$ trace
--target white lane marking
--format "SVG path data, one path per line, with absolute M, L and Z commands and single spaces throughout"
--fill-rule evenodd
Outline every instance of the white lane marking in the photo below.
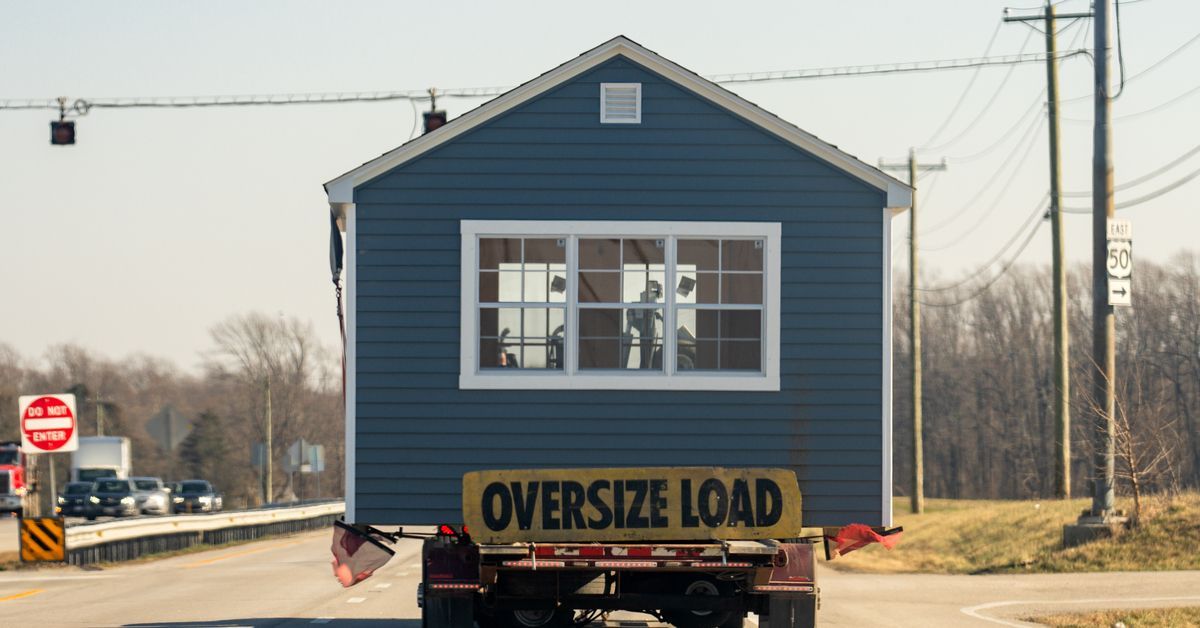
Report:
M 418 563 L 412 563 L 408 566 L 411 568 L 420 568 L 422 564 Z
M 364 597 L 353 597 L 346 600 L 346 603 L 353 604 L 357 604 L 362 603 L 367 599 Z
M 314 624 L 326 624 L 331 622 L 335 618 L 331 617 L 320 617 L 314 619 L 309 623 Z
M 397 575 L 400 577 L 404 577 L 408 576 L 410 572 L 404 571 L 403 572 L 399 572 Z
M 1103 598 L 1060 600 L 1015 600 L 992 602 L 959 609 L 961 613 L 973 618 L 1001 625 L 1020 628 L 1036 625 L 1024 622 L 1018 623 L 981 614 L 979 611 L 1007 606 L 1032 605 L 1079 604 L 1131 604 L 1155 602 L 1200 601 L 1200 596 L 1178 596 L 1176 597 L 1125 598 Z
M 393 583 L 387 582 L 382 582 L 376 584 L 371 587 L 374 589 L 385 589 L 391 587 Z

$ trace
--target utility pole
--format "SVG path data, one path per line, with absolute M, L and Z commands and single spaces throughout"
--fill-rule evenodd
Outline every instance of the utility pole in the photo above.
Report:
M 1115 312 L 1108 302 L 1107 253 L 1107 224 L 1114 216 L 1112 147 L 1110 97 L 1108 91 L 1110 57 L 1109 20 L 1110 0 L 1095 0 L 1095 7 L 1094 102 L 1093 203 L 1093 359 L 1094 363 L 1093 396 L 1095 403 L 1096 438 L 1092 517 L 1108 521 L 1113 512 L 1115 463 Z
M 918 171 L 946 170 L 945 161 L 935 164 L 919 164 L 916 158 L 915 149 L 910 148 L 907 162 L 902 164 L 886 164 L 880 161 L 880 168 L 887 170 L 907 170 L 909 186 L 913 188 L 910 212 L 909 252 L 910 342 L 912 357 L 910 385 L 911 383 L 912 470 L 911 511 L 915 514 L 924 513 L 923 470 L 922 364 L 921 359 L 920 303 L 918 297 L 918 256 L 917 203 L 916 183 Z
M 1070 451 L 1069 338 L 1064 234 L 1062 225 L 1061 194 L 1060 140 L 1058 108 L 1058 81 L 1056 12 L 1052 3 L 1048 0 L 1041 15 L 1021 16 L 1010 16 L 1006 8 L 1004 22 L 1019 22 L 1044 21 L 1044 29 L 1047 70 L 1047 113 L 1049 126 L 1050 202 L 1049 215 L 1052 226 L 1052 252 L 1055 392 L 1055 493 L 1058 498 L 1069 499 L 1071 494 Z M 1091 13 L 1073 13 L 1060 16 L 1071 19 L 1092 17 Z
M 266 377 L 265 391 L 266 395 L 265 404 L 265 430 L 263 487 L 264 503 L 271 503 L 273 499 L 273 479 L 272 468 L 273 464 L 272 445 L 272 404 L 270 371 L 268 369 Z

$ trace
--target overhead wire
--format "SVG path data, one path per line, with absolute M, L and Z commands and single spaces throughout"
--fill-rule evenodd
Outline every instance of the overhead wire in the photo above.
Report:
M 1200 41 L 1200 33 L 1198 33 L 1162 57 L 1152 63 L 1144 69 L 1129 76 L 1126 80 L 1126 84 L 1132 83 L 1159 68 L 1168 61 L 1188 48 Z M 1090 93 L 1061 100 L 1060 103 L 1064 104 L 1093 99 L 1093 94 Z M 1091 25 L 1089 20 L 1088 29 L 1090 30 Z
M 1116 121 L 1132 119 L 1144 116 L 1166 108 L 1199 92 L 1200 92 L 1200 85 L 1196 85 L 1188 90 L 1152 107 L 1137 112 L 1113 116 L 1112 120 Z M 1060 117 L 1061 120 L 1073 123 L 1084 123 L 1091 124 L 1092 120 L 1083 118 L 1065 117 Z
M 1120 210 L 1131 208 L 1162 196 L 1186 184 L 1196 178 L 1200 176 L 1200 169 L 1198 169 L 1167 185 L 1152 192 L 1136 198 L 1125 201 L 1114 203 L 1114 210 Z M 1092 213 L 1092 208 L 1072 207 L 1065 207 L 1061 210 L 1068 213 Z
M 1044 107 L 1043 97 L 1048 90 L 1043 87 L 1028 108 L 990 145 L 974 153 L 962 156 L 956 156 L 947 157 L 947 160 L 953 163 L 969 163 L 988 155 L 1005 142 L 1027 119 L 1031 113 L 1036 112 L 1040 114 Z
M 921 149 L 928 148 L 944 132 L 961 108 L 972 88 L 982 72 L 984 67 L 980 66 L 975 69 L 959 97 L 941 124 L 935 131 L 930 138 L 920 145 Z M 998 22 L 981 56 L 986 58 L 990 53 L 1004 22 Z M 1024 51 L 1023 45 L 1020 52 Z
M 1129 189 L 1154 178 L 1166 172 L 1200 152 L 1200 144 L 1184 153 L 1170 162 L 1146 174 L 1114 186 L 1113 191 L 1121 191 Z M 1075 198 L 1092 196 L 1092 191 L 1076 191 L 1072 192 L 1063 192 L 1062 196 Z
M 1033 212 L 1021 224 L 1008 241 L 986 262 L 977 267 L 975 271 L 955 283 L 943 286 L 928 288 L 920 288 L 921 291 L 930 292 L 941 292 L 952 291 L 969 283 L 983 274 L 997 261 L 1002 258 L 1004 254 L 1017 240 L 1020 236 L 1031 224 L 1044 217 L 1046 209 L 1045 201 L 1048 197 L 1048 193 L 1038 200 Z
M 974 207 L 979 200 L 999 179 L 1000 173 L 1005 171 L 1018 154 L 1027 155 L 1032 148 L 1037 133 L 1045 123 L 1045 118 L 1034 118 L 999 167 L 995 169 L 993 175 L 979 188 L 971 199 L 961 204 L 962 207 Z M 921 236 L 935 233 L 952 224 L 962 217 L 969 214 L 966 212 L 956 212 L 937 224 L 921 232 Z
M 398 91 L 298 93 L 214 96 L 112 97 L 74 100 L 71 109 L 79 115 L 93 108 L 185 108 L 239 106 L 279 106 L 309 104 L 338 104 L 356 102 L 380 102 L 402 100 L 424 100 L 429 98 L 427 90 L 396 90 Z M 843 66 L 707 76 L 708 80 L 722 84 L 770 82 L 837 77 L 940 71 L 999 65 L 1042 63 L 1047 59 L 1046 53 L 1024 53 L 1026 54 L 979 58 L 958 58 L 853 66 Z M 439 88 L 438 97 L 457 98 L 471 98 L 497 96 L 509 91 L 512 87 Z M 32 99 L 0 100 L 0 110 L 60 109 L 58 98 Z M 1091 54 L 1086 50 L 1067 50 L 1055 55 L 1060 60 Z
M 991 109 L 1015 72 L 1017 65 L 1010 65 L 1004 77 L 992 94 L 986 101 L 976 116 L 956 135 L 947 141 L 935 146 L 929 146 L 933 139 L 929 141 L 920 149 L 927 151 L 937 151 L 952 146 L 969 134 Z M 1024 52 L 1033 34 L 1030 30 L 1019 51 Z M 949 116 L 942 126 L 944 129 L 949 123 Z M 964 90 L 963 98 L 967 94 Z M 956 104 L 955 111 L 959 108 Z
M 1004 276 L 1015 264 L 1021 255 L 1031 242 L 1040 229 L 1042 223 L 1038 223 L 1029 233 L 1024 241 L 1010 260 L 990 279 L 981 287 L 967 296 L 955 300 L 951 302 L 939 303 L 924 301 L 920 301 L 921 304 L 932 307 L 954 307 L 968 302 L 984 294 Z

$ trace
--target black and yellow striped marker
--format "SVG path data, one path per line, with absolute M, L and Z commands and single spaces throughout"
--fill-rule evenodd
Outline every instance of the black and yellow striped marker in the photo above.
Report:
M 22 562 L 61 562 L 65 560 L 65 527 L 63 518 L 53 517 L 35 517 L 20 519 L 20 545 Z

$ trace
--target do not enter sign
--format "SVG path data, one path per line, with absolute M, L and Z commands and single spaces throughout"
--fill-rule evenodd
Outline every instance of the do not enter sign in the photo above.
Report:
M 75 451 L 78 447 L 75 398 L 73 394 L 61 394 L 57 395 L 42 395 L 20 396 L 19 401 L 19 413 L 21 425 L 22 452 L 32 454 Z

